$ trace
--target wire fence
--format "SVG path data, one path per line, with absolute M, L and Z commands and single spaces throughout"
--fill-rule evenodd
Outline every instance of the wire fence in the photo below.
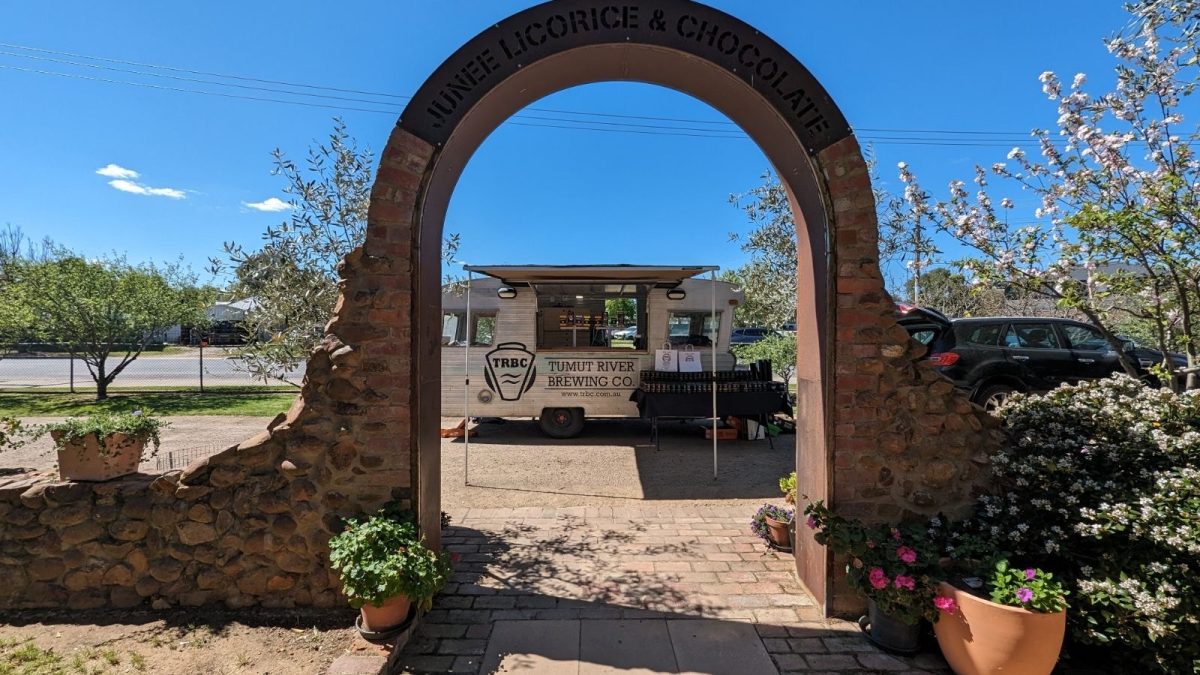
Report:
M 162 352 L 144 353 L 125 367 L 107 388 L 111 392 L 131 391 L 146 392 L 260 391 L 289 385 L 276 380 L 266 382 L 248 373 L 233 350 L 220 348 L 172 347 Z M 0 359 L 0 390 L 25 393 L 95 392 L 96 384 L 83 359 L 60 354 L 46 355 L 16 355 Z M 286 375 L 289 381 L 299 383 L 304 375 L 304 363 Z M 107 366 L 110 370 L 120 362 L 119 355 L 108 360 Z

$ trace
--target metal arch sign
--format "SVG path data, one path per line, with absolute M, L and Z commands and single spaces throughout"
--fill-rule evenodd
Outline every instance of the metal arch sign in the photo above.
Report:
M 400 127 L 436 146 L 444 144 L 464 114 L 477 104 L 490 89 L 531 63 L 575 48 L 602 45 L 641 45 L 661 47 L 683 52 L 717 65 L 743 81 L 764 97 L 786 119 L 811 155 L 850 135 L 849 125 L 826 91 L 804 66 L 779 44 L 742 21 L 716 9 L 687 0 L 649 0 L 645 2 L 612 3 L 593 0 L 554 0 L 515 14 L 475 37 L 447 60 L 423 85 L 401 115 Z

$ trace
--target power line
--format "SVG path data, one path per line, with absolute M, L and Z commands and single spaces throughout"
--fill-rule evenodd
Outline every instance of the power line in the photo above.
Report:
M 347 93 L 409 101 L 411 96 L 384 92 L 334 87 L 301 83 L 185 68 L 127 60 L 0 42 L 0 47 L 52 55 L 189 74 L 315 90 Z M 732 121 L 614 113 L 602 113 L 551 108 L 530 107 L 525 109 L 536 112 L 603 118 L 729 126 L 738 126 Z M 1026 132 L 1009 132 L 974 130 L 907 129 L 855 127 L 855 131 L 886 133 L 930 133 L 934 134 L 1026 136 Z M 301 92 L 290 92 L 268 89 L 268 91 L 293 95 L 339 98 Z M 388 105 L 400 105 L 379 101 L 366 101 L 359 99 L 343 99 L 353 102 Z M 161 74 L 113 69 L 122 72 L 160 77 L 167 77 Z M 220 86 L 237 86 L 233 84 L 195 80 Z M 19 58 L 39 58 L 28 55 L 6 53 Z M 86 67 L 101 68 L 94 64 L 71 64 Z
M 0 50 L 0 55 L 147 77 L 163 78 L 191 83 L 315 99 L 320 102 L 294 100 L 163 85 L 3 64 L 0 68 L 35 74 L 242 100 L 397 116 L 403 104 L 319 93 L 301 92 L 131 69 Z M 743 139 L 748 137 L 734 122 L 658 116 L 587 112 L 552 108 L 528 107 L 528 111 L 592 118 L 578 119 L 532 115 L 518 112 L 513 118 L 532 122 L 506 122 L 515 126 L 705 138 Z M 1006 147 L 1039 145 L 1039 139 L 1016 132 L 856 127 L 859 139 L 877 145 L 914 145 L 956 147 Z M 0 47 L 45 54 L 182 73 L 297 88 L 409 100 L 411 96 L 307 84 L 198 70 L 59 51 L 0 42 Z M 678 124 L 701 124 L 734 127 L 729 129 L 678 126 Z M 343 102 L 382 106 L 369 108 L 342 105 Z M 640 122 L 613 122 L 609 119 L 632 119 Z M 668 125 L 640 123 L 645 121 L 673 123 Z M 1050 139 L 1052 143 L 1064 143 L 1064 139 Z M 1143 146 L 1145 141 L 1132 141 Z M 877 134 L 902 134 L 892 136 Z

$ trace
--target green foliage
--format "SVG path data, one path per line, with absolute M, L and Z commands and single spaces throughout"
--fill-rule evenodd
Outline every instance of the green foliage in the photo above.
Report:
M 160 444 L 160 430 L 167 425 L 154 417 L 136 412 L 116 414 L 106 413 L 98 414 L 87 417 L 72 417 L 60 422 L 43 425 L 41 433 L 51 433 L 57 449 L 93 433 L 100 442 L 100 455 L 106 454 L 103 440 L 114 434 L 122 434 L 138 441 L 152 445 L 155 452 Z
M 797 476 L 795 471 L 779 479 L 779 487 L 784 496 L 786 504 L 796 504 L 797 488 Z
M 210 270 L 217 275 L 232 266 L 236 280 L 229 292 L 237 297 L 253 299 L 257 303 L 244 322 L 248 338 L 237 364 L 262 381 L 287 381 L 287 374 L 302 362 L 324 336 L 324 327 L 332 316 L 338 296 L 339 266 L 345 257 L 363 243 L 376 158 L 370 148 L 360 148 L 342 120 L 335 117 L 332 130 L 325 141 L 312 144 L 303 163 L 295 161 L 280 149 L 273 150 L 274 175 L 283 177 L 283 192 L 289 195 L 290 215 L 286 221 L 266 229 L 260 249 L 248 249 L 240 242 L 224 243 L 225 258 L 210 258 Z M 444 262 L 450 262 L 459 248 L 458 235 L 448 234 L 442 252 Z M 454 279 L 447 279 L 457 291 L 464 287 Z
M 605 313 L 607 314 L 610 325 L 617 326 L 623 328 L 636 322 L 637 318 L 636 304 L 632 298 L 610 298 L 605 300 Z
M 27 438 L 31 432 L 28 428 L 24 426 L 20 420 L 15 417 L 5 416 L 0 418 L 0 452 L 7 450 L 14 450 L 20 448 L 27 442 Z
M 1122 376 L 1059 388 L 1042 397 L 1015 396 L 1000 412 L 1009 439 L 992 458 L 996 492 L 979 498 L 973 515 L 952 538 L 952 546 L 971 538 L 975 547 L 1000 552 L 1055 574 L 1072 598 L 1067 622 L 1074 642 L 1092 647 L 1112 646 L 1108 657 L 1127 671 L 1149 668 L 1163 672 L 1190 672 L 1200 658 L 1200 481 L 1200 396 L 1149 388 L 1131 377 Z
M 732 346 L 731 350 L 740 362 L 744 363 L 760 360 L 769 360 L 772 364 L 773 374 L 788 382 L 795 371 L 797 354 L 796 337 L 794 333 L 782 333 L 768 336 L 752 344 L 738 345 Z
M 777 327 L 795 320 L 797 260 L 797 234 L 785 187 L 769 172 L 762 177 L 763 183 L 746 193 L 730 196 L 730 202 L 742 209 L 752 224 L 752 229 L 745 235 L 735 233 L 730 235 L 731 241 L 739 242 L 742 250 L 750 254 L 750 261 L 741 267 L 722 274 L 722 279 L 742 288 L 745 293 L 745 302 L 736 308 L 736 319 L 742 325 Z
M 390 598 L 404 595 L 422 610 L 431 608 L 433 596 L 444 586 L 452 571 L 449 558 L 446 554 L 428 549 L 419 536 L 416 524 L 406 515 L 401 517 L 393 509 L 386 509 L 378 514 L 362 520 L 349 523 L 345 530 L 330 540 L 330 565 L 340 576 L 343 590 L 355 608 L 364 604 L 381 605 Z
M 1066 609 L 1066 594 L 1061 583 L 1054 579 L 1052 574 L 1035 568 L 1024 568 L 1010 567 L 1008 560 L 1000 560 L 996 564 L 989 582 L 992 603 L 1024 608 L 1032 611 L 1046 613 L 1056 613 Z
M 936 622 L 938 613 L 933 602 L 936 587 L 940 578 L 938 542 L 930 536 L 927 524 L 909 522 L 893 526 L 870 526 L 856 519 L 848 519 L 834 513 L 820 501 L 807 505 L 804 514 L 808 516 L 807 526 L 815 530 L 814 539 L 846 562 L 847 580 L 852 588 L 873 600 L 884 613 L 909 625 L 916 625 L 922 618 Z
M 287 410 L 296 398 L 295 392 L 261 391 L 231 387 L 227 392 L 217 387 L 211 392 L 207 386 L 205 393 L 198 393 L 193 390 L 169 392 L 139 393 L 120 393 L 99 401 L 90 396 L 63 392 L 32 394 L 0 392 L 0 416 L 26 417 L 35 416 L 74 416 L 108 412 L 132 412 L 136 410 L 153 410 L 156 414 L 166 416 L 228 415 L 236 416 L 273 417 Z
M 162 332 L 173 325 L 201 324 L 210 298 L 179 266 L 132 265 L 122 258 L 91 260 L 69 255 L 45 261 L 20 261 L 9 266 L 13 281 L 10 289 L 31 318 L 28 331 L 67 345 L 85 364 L 97 387 L 97 399 L 105 399 L 110 383 L 153 342 L 161 342 Z

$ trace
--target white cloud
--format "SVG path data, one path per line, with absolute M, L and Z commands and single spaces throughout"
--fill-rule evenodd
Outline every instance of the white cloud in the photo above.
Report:
M 115 164 L 109 164 L 96 170 L 95 173 L 102 176 L 117 179 L 125 179 L 138 178 L 140 174 L 133 170 L 125 168 Z
M 283 201 L 276 197 L 271 197 L 263 201 L 254 203 L 243 202 L 243 206 L 252 209 L 263 212 L 272 212 L 270 213 L 285 211 L 291 209 L 291 205 Z
M 186 195 L 184 191 L 171 188 L 153 188 L 127 180 L 116 179 L 109 181 L 109 185 L 113 188 L 123 192 L 147 196 L 161 196 L 173 199 L 183 199 Z

